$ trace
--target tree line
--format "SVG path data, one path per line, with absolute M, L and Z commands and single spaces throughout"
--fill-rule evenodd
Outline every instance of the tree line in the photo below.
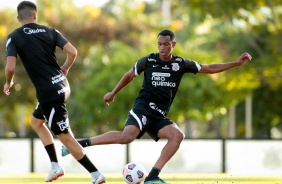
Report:
M 132 67 L 138 59 L 153 52 L 157 52 L 157 34 L 163 29 L 172 29 L 176 34 L 177 43 L 173 54 L 193 59 L 201 63 L 226 62 L 235 60 L 243 52 L 248 52 L 253 56 L 253 60 L 243 67 L 235 68 L 223 73 L 208 75 L 185 75 L 168 117 L 173 119 L 181 126 L 186 127 L 186 133 L 188 137 L 203 137 L 207 138 L 224 137 L 229 137 L 228 130 L 229 106 L 236 106 L 236 138 L 244 137 L 245 131 L 245 99 L 248 95 L 252 96 L 253 109 L 252 113 L 253 133 L 253 138 L 281 138 L 282 124 L 281 96 L 282 88 L 282 30 L 281 23 L 282 11 L 278 0 L 220 1 L 179 0 L 175 1 L 168 0 L 169 5 L 164 12 L 164 1 L 129 1 L 123 0 L 117 1 L 111 0 L 101 7 L 89 5 L 77 8 L 71 0 L 59 0 L 55 1 L 37 0 L 38 12 L 38 23 L 54 27 L 64 34 L 78 50 L 78 57 L 68 76 L 72 91 L 68 106 L 71 126 L 77 137 L 82 137 L 99 134 L 111 129 L 122 129 L 125 119 L 142 84 L 142 77 L 138 77 L 116 96 L 116 100 L 108 107 L 103 102 L 103 95 L 112 89 L 126 71 Z M 35 94 L 33 87 L 26 74 L 20 61 L 18 59 L 14 86 L 11 90 L 11 96 L 0 95 L 0 119 L 3 136 L 8 136 L 9 132 L 14 132 L 18 135 L 21 127 L 20 122 L 26 125 L 26 136 L 36 136 L 30 127 L 30 118 L 36 103 Z M 16 19 L 16 10 L 6 8 L 0 10 L 0 18 L 5 21 L 0 22 L 0 47 L 1 71 L 0 75 L 1 85 L 5 83 L 4 69 L 6 62 L 5 54 L 6 36 L 14 29 L 20 26 Z M 63 51 L 57 49 L 58 62 L 63 63 L 66 56 Z

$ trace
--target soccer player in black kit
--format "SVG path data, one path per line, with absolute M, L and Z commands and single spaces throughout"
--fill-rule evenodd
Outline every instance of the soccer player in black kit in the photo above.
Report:
M 247 53 L 243 53 L 236 61 L 217 64 L 201 64 L 189 59 L 184 59 L 178 56 L 172 55 L 172 50 L 176 44 L 174 32 L 168 30 L 163 30 L 158 35 L 158 53 L 153 53 L 139 59 L 136 63 L 121 79 L 112 91 L 108 93 L 104 96 L 104 101 L 107 105 L 114 100 L 115 95 L 137 76 L 144 72 L 144 79 L 142 87 L 136 99 L 132 108 L 129 112 L 125 123 L 125 127 L 123 131 L 112 131 L 84 140 L 78 141 L 84 148 L 90 145 L 113 144 L 127 144 L 131 142 L 135 139 L 141 138 L 146 131 L 153 140 L 157 141 L 161 138 L 167 139 L 167 143 L 164 147 L 158 159 L 146 178 L 144 184 L 162 184 L 167 183 L 158 177 L 161 170 L 177 151 L 185 135 L 173 121 L 167 118 L 168 113 L 179 86 L 182 76 L 186 73 L 216 73 L 224 71 L 234 67 L 242 65 L 251 60 L 251 56 Z M 68 151 L 64 145 L 62 148 L 62 156 L 68 155 Z
M 10 94 L 9 88 L 12 88 L 17 56 L 19 56 L 24 66 L 27 73 L 35 87 L 38 103 L 33 114 L 31 121 L 32 126 L 40 138 L 46 150 L 51 162 L 51 169 L 45 181 L 50 182 L 65 174 L 63 168 L 59 165 L 53 141 L 53 138 L 49 128 L 70 151 L 73 156 L 90 174 L 92 178 L 91 184 L 100 184 L 105 183 L 105 178 L 97 169 L 86 155 L 81 145 L 76 140 L 73 135 L 69 125 L 69 121 L 66 106 L 66 101 L 70 94 L 70 87 L 66 77 L 77 56 L 77 50 L 60 32 L 53 28 L 40 25 L 36 23 L 37 15 L 37 8 L 34 3 L 27 1 L 22 1 L 17 8 L 18 15 L 17 17 L 22 26 L 14 31 L 8 36 L 6 45 L 7 59 L 7 63 L 5 71 L 6 81 L 3 91 L 6 95 Z M 55 50 L 57 46 L 67 52 L 67 58 L 63 65 L 59 67 L 55 54 Z

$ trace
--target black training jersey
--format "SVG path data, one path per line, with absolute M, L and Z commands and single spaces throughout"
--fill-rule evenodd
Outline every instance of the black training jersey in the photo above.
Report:
M 16 58 L 18 54 L 28 74 L 36 89 L 37 97 L 40 103 L 44 103 L 52 101 L 62 96 L 68 97 L 70 93 L 70 90 L 68 82 L 65 76 L 61 71 L 56 58 L 55 53 L 56 45 L 62 49 L 64 45 L 69 41 L 63 37 L 60 32 L 53 28 L 40 25 L 35 23 L 31 23 L 23 26 L 15 30 L 8 36 L 6 46 L 6 52 L 7 56 L 15 56 Z
M 159 54 L 153 53 L 149 55 L 138 60 L 133 68 L 135 75 L 139 75 L 144 71 L 144 79 L 142 87 L 137 97 L 134 105 L 137 106 L 145 103 L 146 107 L 153 110 L 154 114 L 158 116 L 166 116 L 172 103 L 177 91 L 181 81 L 183 74 L 191 72 L 195 74 L 201 69 L 201 65 L 196 62 L 192 60 L 184 59 L 178 56 L 172 56 L 171 61 L 165 62 L 159 59 Z

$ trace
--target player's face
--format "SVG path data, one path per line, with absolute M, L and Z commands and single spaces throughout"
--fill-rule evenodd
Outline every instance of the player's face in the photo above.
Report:
M 158 46 L 160 58 L 164 61 L 170 60 L 171 59 L 171 55 L 174 45 L 175 47 L 176 42 L 171 40 L 170 37 L 171 36 L 163 36 L 159 35 L 158 40 Z

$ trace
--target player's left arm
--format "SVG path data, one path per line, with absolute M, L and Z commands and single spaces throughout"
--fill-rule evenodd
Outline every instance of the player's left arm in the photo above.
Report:
M 16 57 L 12 56 L 7 56 L 7 62 L 5 70 L 6 82 L 4 86 L 3 92 L 7 95 L 11 94 L 10 93 L 9 89 L 13 86 L 14 82 L 13 81 L 15 71 L 16 63 Z
M 252 59 L 251 55 L 247 53 L 243 53 L 236 61 L 224 63 L 212 64 L 202 64 L 201 69 L 200 68 L 199 73 L 210 73 L 210 74 L 214 73 L 218 73 L 229 69 L 235 67 L 245 64 L 250 60 Z
M 77 51 L 75 47 L 70 43 L 69 42 L 64 45 L 63 50 L 67 52 L 67 56 L 66 60 L 61 68 L 62 72 L 67 76 L 68 72 L 72 65 L 74 63 L 77 56 Z

